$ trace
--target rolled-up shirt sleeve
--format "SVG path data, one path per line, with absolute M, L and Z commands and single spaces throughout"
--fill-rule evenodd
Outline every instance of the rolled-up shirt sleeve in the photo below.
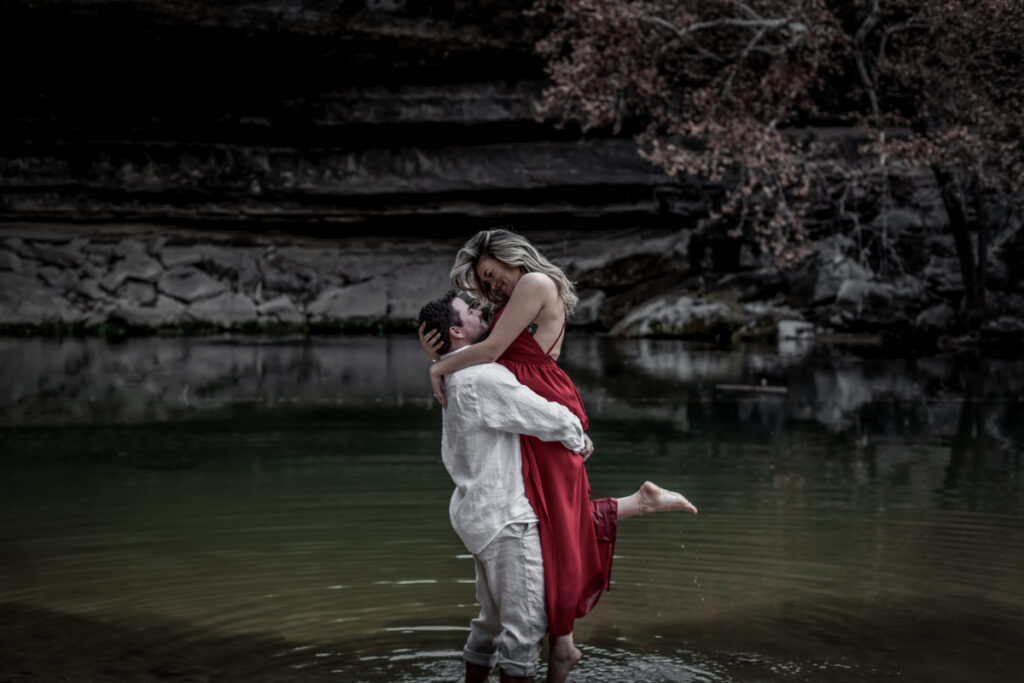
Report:
M 480 420 L 491 428 L 507 432 L 532 435 L 543 441 L 560 441 L 569 451 L 578 452 L 584 447 L 584 431 L 578 418 L 565 406 L 545 399 L 519 382 L 512 373 L 503 367 L 497 366 L 477 375 L 475 391 Z

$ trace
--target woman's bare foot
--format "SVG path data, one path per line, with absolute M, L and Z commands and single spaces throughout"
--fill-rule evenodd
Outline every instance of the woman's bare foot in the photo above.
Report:
M 651 514 L 657 512 L 680 510 L 697 514 L 697 508 L 688 501 L 685 497 L 678 493 L 664 489 L 649 481 L 643 484 L 637 492 L 629 496 L 617 500 L 618 514 L 618 519 L 623 519 L 633 516 Z
M 638 502 L 641 515 L 651 514 L 657 512 L 676 510 L 685 510 L 697 515 L 697 508 L 679 493 L 664 489 L 647 480 L 638 491 L 639 497 Z
M 582 658 L 582 652 L 574 646 L 572 634 L 557 637 L 551 648 L 549 658 L 546 683 L 564 683 L 570 671 Z

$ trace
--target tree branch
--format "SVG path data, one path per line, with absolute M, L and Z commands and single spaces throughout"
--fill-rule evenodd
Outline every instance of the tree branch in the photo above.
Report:
M 733 0 L 732 4 L 736 6 L 741 12 L 745 14 L 750 18 L 759 20 L 763 18 L 763 17 L 746 4 L 737 0 Z
M 656 16 L 644 15 L 645 19 L 672 32 L 681 39 L 689 38 L 692 34 L 709 29 L 723 27 L 729 27 L 751 29 L 762 31 L 777 31 L 789 27 L 795 35 L 786 43 L 786 49 L 791 49 L 799 45 L 807 31 L 806 24 L 787 18 L 766 19 L 762 18 L 754 19 L 725 18 L 693 23 L 684 28 L 680 28 L 661 17 Z
M 879 0 L 872 0 L 871 10 L 858 29 L 854 37 L 855 49 L 855 59 L 860 80 L 867 91 L 873 121 L 876 127 L 880 127 L 881 123 L 880 109 L 874 80 L 869 73 L 865 57 L 865 41 L 867 36 L 878 23 L 880 13 Z
M 722 88 L 720 97 L 723 99 L 727 98 L 733 80 L 743 61 L 765 34 L 768 28 L 761 28 L 755 35 L 740 54 L 736 60 Z
M 891 35 L 904 31 L 916 29 L 925 29 L 926 25 L 917 23 L 913 16 L 901 25 L 887 27 L 880 42 L 877 56 L 878 62 L 884 58 L 888 40 Z

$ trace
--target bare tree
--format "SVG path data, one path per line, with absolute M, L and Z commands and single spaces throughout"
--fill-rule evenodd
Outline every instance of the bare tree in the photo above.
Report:
M 1017 0 L 859 0 L 851 3 L 820 0 L 537 0 L 535 6 L 555 27 L 536 47 L 545 60 L 551 81 L 538 108 L 540 115 L 584 128 L 634 131 L 641 153 L 671 176 L 696 175 L 720 182 L 727 190 L 709 215 L 727 225 L 731 235 L 750 234 L 783 265 L 797 261 L 813 247 L 813 226 L 830 219 L 831 227 L 858 224 L 848 201 L 852 188 L 884 188 L 892 167 L 934 168 L 944 192 L 972 306 L 978 302 L 976 263 L 965 235 L 978 214 L 965 200 L 965 188 L 1024 198 L 1024 168 L 1020 143 L 1024 80 L 1020 46 L 1024 41 L 1024 6 Z M 862 143 L 857 154 L 844 154 L 803 131 L 836 125 L 860 128 Z

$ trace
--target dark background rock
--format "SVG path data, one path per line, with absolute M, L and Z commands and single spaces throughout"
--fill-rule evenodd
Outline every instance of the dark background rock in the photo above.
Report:
M 733 317 L 712 332 L 763 337 L 788 314 L 839 334 L 878 333 L 933 349 L 940 337 L 1018 352 L 1024 347 L 1016 322 L 1024 320 L 1024 287 L 1017 271 L 1024 258 L 1022 223 L 987 200 L 980 202 L 987 233 L 985 309 L 964 311 L 964 285 L 936 180 L 928 169 L 893 169 L 887 198 L 858 196 L 859 222 L 823 239 L 817 252 L 794 270 L 779 271 L 750 235 L 737 239 L 709 218 L 709 207 L 720 189 L 696 177 L 672 181 L 639 157 L 628 134 L 558 128 L 534 118 L 533 104 L 544 85 L 543 65 L 531 48 L 546 31 L 545 17 L 526 13 L 532 1 L 296 0 L 202 3 L 179 0 L 39 0 L 29 3 L 0 3 L 0 56 L 8 68 L 0 119 L 0 272 L 9 286 L 0 293 L 0 330 L 25 332 L 202 325 L 232 329 L 408 329 L 423 297 L 444 287 L 451 259 L 460 242 L 479 229 L 510 225 L 527 235 L 578 279 L 583 301 L 573 325 L 606 332 L 646 305 L 692 297 L 698 306 L 720 301 Z M 823 129 L 809 134 L 839 141 L 859 139 L 857 130 Z M 630 329 L 651 329 L 639 320 Z
M 667 212 L 655 189 L 672 183 L 639 157 L 629 139 L 590 138 L 535 121 L 532 108 L 545 74 L 531 47 L 544 30 L 541 19 L 523 14 L 531 2 L 301 2 L 198 3 L 182 1 L 47 1 L 0 4 L 0 57 L 8 64 L 31 62 L 31 68 L 10 70 L 0 121 L 0 210 L 7 221 L 139 221 L 261 230 L 268 226 L 302 234 L 461 234 L 499 222 L 524 223 L 541 228 L 655 222 Z M 674 202 L 672 216 L 700 209 L 699 190 L 696 203 Z

